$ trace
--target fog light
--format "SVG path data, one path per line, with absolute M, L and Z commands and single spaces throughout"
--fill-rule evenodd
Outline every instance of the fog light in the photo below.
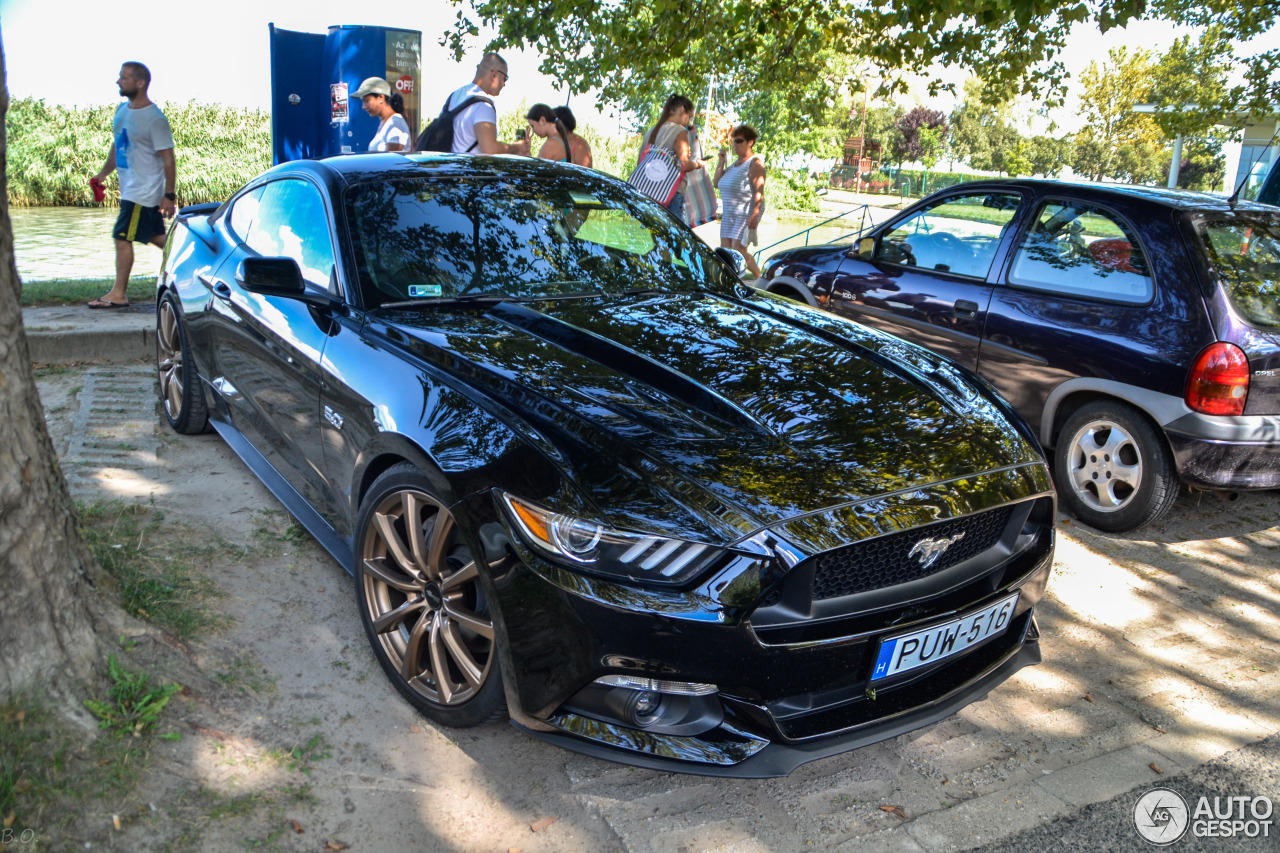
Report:
M 660 694 L 650 691 L 641 691 L 636 696 L 631 706 L 631 710 L 634 715 L 638 717 L 649 717 L 655 714 L 659 710 L 661 703 L 661 698 Z

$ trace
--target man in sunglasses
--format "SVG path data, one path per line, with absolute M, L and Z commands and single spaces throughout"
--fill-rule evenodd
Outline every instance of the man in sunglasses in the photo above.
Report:
M 507 62 L 497 53 L 487 51 L 478 65 L 473 82 L 456 90 L 450 97 L 447 108 L 451 111 L 458 110 L 453 119 L 453 153 L 460 153 L 529 155 L 529 140 L 519 140 L 513 143 L 504 143 L 497 139 L 497 115 L 493 100 L 505 86 L 509 78 Z M 469 99 L 471 104 L 463 106 Z

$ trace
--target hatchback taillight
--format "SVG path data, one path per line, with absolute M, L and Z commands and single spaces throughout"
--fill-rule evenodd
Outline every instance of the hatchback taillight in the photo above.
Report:
M 1209 346 L 1196 358 L 1189 374 L 1185 397 L 1187 405 L 1193 410 L 1212 415 L 1241 415 L 1244 411 L 1248 392 L 1250 373 L 1248 359 L 1240 348 L 1232 344 L 1219 342 Z

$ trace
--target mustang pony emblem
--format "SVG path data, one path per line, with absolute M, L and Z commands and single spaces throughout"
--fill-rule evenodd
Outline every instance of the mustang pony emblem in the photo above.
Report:
M 931 565 L 954 544 L 965 537 L 965 532 L 960 532 L 951 537 L 934 539 L 922 539 L 915 544 L 909 553 L 907 557 L 918 557 L 923 569 Z

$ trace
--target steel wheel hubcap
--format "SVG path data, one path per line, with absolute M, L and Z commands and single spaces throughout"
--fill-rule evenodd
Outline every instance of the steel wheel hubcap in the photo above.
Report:
M 443 506 L 423 492 L 407 489 L 391 493 L 375 509 L 361 544 L 362 583 L 366 610 L 379 646 L 411 688 L 436 704 L 457 705 L 472 699 L 486 682 L 494 657 L 494 629 L 479 581 L 477 566 L 465 546 L 460 543 L 455 520 Z
M 1143 468 L 1141 455 L 1136 441 L 1115 422 L 1104 420 L 1090 423 L 1077 432 L 1069 446 L 1069 474 L 1075 493 L 1089 507 L 1100 512 L 1115 512 L 1130 504 L 1142 482 Z
M 157 365 L 160 387 L 160 395 L 166 413 L 170 419 L 176 419 L 181 415 L 183 393 L 186 381 L 178 319 L 172 305 L 166 300 L 161 303 L 157 323 L 157 342 L 158 346 Z

